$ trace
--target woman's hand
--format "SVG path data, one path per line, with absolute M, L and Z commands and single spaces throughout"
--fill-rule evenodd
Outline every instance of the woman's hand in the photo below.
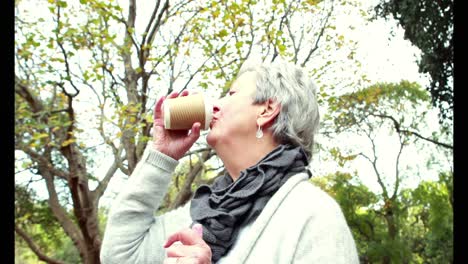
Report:
M 187 228 L 176 233 L 172 235 L 168 238 L 164 247 L 167 248 L 167 257 L 164 262 L 164 264 L 169 264 L 173 263 L 182 264 L 211 264 L 211 260 L 212 254 L 211 249 L 208 244 L 206 244 L 202 237 L 202 225 L 198 224 L 194 224 L 192 229 Z M 172 244 L 177 241 L 182 242 L 177 244 Z
M 194 123 L 189 134 L 189 130 L 165 130 L 164 125 L 162 114 L 162 104 L 166 98 L 163 95 L 158 101 L 154 109 L 153 136 L 153 145 L 155 149 L 177 160 L 183 157 L 183 155 L 187 152 L 200 136 L 200 128 L 201 124 L 198 122 Z M 174 92 L 167 97 L 170 98 L 174 98 L 178 96 L 178 92 Z M 179 96 L 188 96 L 188 91 L 184 90 Z

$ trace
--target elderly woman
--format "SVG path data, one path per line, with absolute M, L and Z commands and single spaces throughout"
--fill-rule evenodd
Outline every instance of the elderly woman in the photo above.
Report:
M 315 133 L 320 122 L 316 96 L 316 88 L 301 68 L 282 61 L 266 64 L 245 66 L 241 69 L 228 94 L 214 105 L 212 122 L 206 140 L 223 162 L 227 172 L 210 186 L 202 185 L 196 191 L 191 201 L 184 206 L 160 216 L 153 216 L 166 193 L 173 172 L 178 162 L 200 136 L 200 123 L 194 123 L 190 131 L 172 131 L 164 129 L 161 113 L 161 106 L 165 98 L 160 98 L 155 107 L 153 134 L 155 139 L 148 147 L 125 187 L 112 206 L 106 228 L 101 251 L 102 263 L 300 263 L 359 263 L 356 248 L 352 235 L 340 208 L 332 198 L 308 181 L 311 174 L 306 167 L 311 159 Z M 178 97 L 178 93 L 172 93 L 169 98 Z M 179 96 L 187 96 L 186 91 Z

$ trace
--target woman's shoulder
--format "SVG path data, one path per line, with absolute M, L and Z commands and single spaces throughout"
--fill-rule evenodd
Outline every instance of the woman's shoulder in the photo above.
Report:
M 289 204 L 295 204 L 296 206 L 301 208 L 301 212 L 305 214 L 314 214 L 318 212 L 323 215 L 328 213 L 335 215 L 337 214 L 342 215 L 342 211 L 339 205 L 333 197 L 319 187 L 315 185 L 308 180 L 307 179 L 303 179 L 291 189 L 288 195 L 287 199 Z

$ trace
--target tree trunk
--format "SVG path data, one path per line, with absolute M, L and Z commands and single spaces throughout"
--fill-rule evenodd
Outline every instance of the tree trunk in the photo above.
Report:
M 170 207 L 170 210 L 174 209 L 184 204 L 190 199 L 192 195 L 191 186 L 196 177 L 200 174 L 204 165 L 204 162 L 211 158 L 213 156 L 213 152 L 210 150 L 208 150 L 203 152 L 201 158 L 188 174 L 186 178 L 182 188 L 174 200 L 174 201 Z
M 99 255 L 101 244 L 101 240 L 99 232 L 97 209 L 94 205 L 96 204 L 94 200 L 97 199 L 90 192 L 88 184 L 86 164 L 86 160 L 78 149 L 74 143 L 73 143 L 61 149 L 62 154 L 66 157 L 69 166 L 70 176 L 68 180 L 68 184 L 70 189 L 73 202 L 74 214 L 77 220 L 82 236 L 83 240 L 85 246 L 79 248 L 81 254 L 83 259 L 84 263 L 89 264 L 100 263 Z
M 398 232 L 394 217 L 394 215 L 393 200 L 390 199 L 385 202 L 384 209 L 384 216 L 387 224 L 388 236 L 391 241 L 395 241 Z M 383 258 L 382 264 L 390 264 L 391 262 L 391 258 L 389 254 L 386 254 Z

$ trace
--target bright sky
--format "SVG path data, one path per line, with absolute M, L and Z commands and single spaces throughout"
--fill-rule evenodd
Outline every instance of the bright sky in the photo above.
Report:
M 415 61 L 419 55 L 419 51 L 416 47 L 412 46 L 410 42 L 403 40 L 403 32 L 401 28 L 395 26 L 393 21 L 387 22 L 383 20 L 372 21 L 366 24 L 364 20 L 359 14 L 359 11 L 352 14 L 344 14 L 338 15 L 336 25 L 338 30 L 347 38 L 353 39 L 358 42 L 358 48 L 356 51 L 356 55 L 359 61 L 362 62 L 362 70 L 367 74 L 367 78 L 374 82 L 398 82 L 403 79 L 411 81 L 415 81 L 424 86 L 428 83 L 428 79 L 418 73 L 418 69 Z M 385 169 L 390 175 L 394 168 L 391 162 L 396 154 L 394 139 L 383 136 L 381 140 L 383 148 L 381 156 Z M 362 181 L 374 191 L 378 190 L 376 179 L 370 167 L 366 162 L 358 161 L 354 166 L 348 169 L 351 171 L 355 169 L 358 170 Z M 109 185 L 108 190 L 102 200 L 101 204 L 107 204 L 121 187 L 125 181 L 125 178 L 116 175 Z M 411 160 L 413 164 L 419 164 L 423 163 L 424 155 L 414 155 L 416 150 L 411 150 L 405 156 L 406 160 Z M 30 15 L 39 14 L 45 10 L 38 2 L 32 1 L 29 5 L 28 11 Z M 104 175 L 109 165 L 113 160 L 110 158 L 104 158 L 99 162 L 102 166 L 98 167 L 96 175 Z M 38 182 L 35 186 L 39 194 L 46 199 L 47 195 L 42 182 Z M 362 8 L 366 8 L 375 2 L 375 0 L 369 1 L 362 0 Z M 22 177 L 18 174 L 15 178 L 19 182 L 29 180 L 28 176 Z M 324 164 L 314 164 L 313 162 L 312 166 L 318 172 L 323 171 L 317 168 L 324 167 Z M 429 178 L 435 178 L 434 172 L 429 171 L 424 175 Z M 390 31 L 393 27 L 395 35 L 389 39 Z M 350 30 L 348 26 L 354 26 L 355 30 Z M 417 181 L 408 183 L 413 186 Z M 437 118 L 434 112 L 431 118 Z M 149 10 L 141 7 L 138 10 Z M 415 163 L 416 159 L 421 160 Z M 337 167 L 332 164 L 328 165 Z
M 429 79 L 422 74 L 418 73 L 418 67 L 416 61 L 420 55 L 419 49 L 403 38 L 404 30 L 393 21 L 387 21 L 383 19 L 367 22 L 357 12 L 349 14 L 340 14 L 337 19 L 337 30 L 341 31 L 345 37 L 355 40 L 357 44 L 356 57 L 362 64 L 362 69 L 366 74 L 371 83 L 380 82 L 398 82 L 402 80 L 415 81 L 424 87 L 429 84 Z M 407 179 L 404 186 L 415 187 L 420 180 L 436 180 L 438 176 L 436 170 L 428 170 L 425 165 L 429 152 L 419 151 L 413 147 L 405 147 L 402 153 L 399 166 L 401 172 Z M 383 174 L 393 183 L 395 172 L 395 163 L 399 145 L 398 138 L 382 132 L 376 140 L 377 149 L 379 160 L 378 165 Z M 363 158 L 358 158 L 352 165 L 342 170 L 350 172 L 358 171 L 361 181 L 374 192 L 381 192 L 371 164 Z M 364 138 L 347 138 L 343 136 L 334 140 L 338 143 L 352 141 L 355 146 L 369 146 L 369 140 Z M 327 167 L 321 159 L 320 163 L 316 162 L 312 164 L 312 168 L 317 168 L 319 172 L 331 171 L 336 170 L 336 163 L 327 164 L 333 169 L 318 169 Z M 379 2 L 374 0 L 361 0 L 362 8 L 367 9 Z M 437 124 L 437 114 L 434 110 L 429 116 L 429 123 Z M 370 147 L 367 147 L 367 155 L 370 155 Z M 350 30 L 349 26 L 353 26 L 356 30 Z M 444 167 L 448 166 L 449 162 L 445 161 Z M 415 175 L 415 171 L 419 171 L 419 175 Z M 394 37 L 389 33 L 393 30 Z M 319 135 L 317 141 L 322 140 Z

